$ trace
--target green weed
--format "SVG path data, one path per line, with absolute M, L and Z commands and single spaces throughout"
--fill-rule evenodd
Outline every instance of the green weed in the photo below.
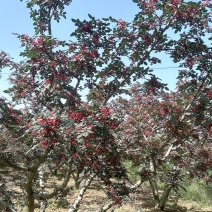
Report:
M 185 187 L 186 189 L 186 191 L 180 191 L 180 194 L 182 198 L 183 199 L 191 201 L 195 201 L 200 204 L 204 206 L 212 206 L 212 185 L 210 182 L 207 186 L 206 183 L 204 181 L 195 179 L 193 180 L 192 180 L 190 184 Z

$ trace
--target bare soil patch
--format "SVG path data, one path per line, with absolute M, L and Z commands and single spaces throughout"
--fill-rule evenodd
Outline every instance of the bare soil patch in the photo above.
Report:
M 161 211 L 154 208 L 154 204 L 150 188 L 143 186 L 139 190 L 136 194 L 131 196 L 131 201 L 126 201 L 126 203 L 120 207 L 117 207 L 112 210 L 108 211 L 121 212 L 156 212 Z M 89 188 L 84 196 L 79 212 L 93 212 L 95 211 L 104 204 L 108 202 L 106 194 L 95 184 L 93 182 Z M 74 188 L 74 182 L 70 181 L 69 185 L 69 189 L 66 196 L 62 194 L 55 198 L 49 201 L 46 212 L 67 212 L 69 207 L 71 203 L 73 203 L 77 196 L 80 191 Z M 165 209 L 166 212 L 212 212 L 212 206 L 205 207 L 200 205 L 196 202 L 179 200 L 176 196 L 171 196 L 171 197 L 166 206 Z M 18 205 L 18 211 L 26 212 L 27 211 L 24 205 L 24 198 L 22 189 L 20 189 L 20 185 L 16 185 L 16 182 L 10 181 L 12 177 L 8 174 L 7 179 L 10 183 L 9 188 L 12 193 L 14 197 L 13 201 Z M 47 188 L 50 192 L 51 185 L 56 183 L 53 178 L 51 181 L 48 181 Z M 39 204 L 37 201 L 35 212 L 39 212 Z M 61 184 L 58 181 L 57 184 Z

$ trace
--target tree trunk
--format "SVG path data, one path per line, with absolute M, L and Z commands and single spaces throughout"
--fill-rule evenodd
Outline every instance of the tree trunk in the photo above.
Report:
M 41 191 L 41 193 L 43 193 L 45 188 L 44 176 L 45 170 L 45 164 L 43 164 L 39 167 L 38 171 L 39 179 L 39 183 Z M 45 200 L 41 200 L 40 203 L 40 212 L 45 212 L 46 207 L 47 205 L 47 201 Z
M 172 189 L 172 186 L 170 185 L 166 187 L 161 198 L 160 203 L 160 209 L 163 211 L 165 207 L 165 205 L 168 199 L 170 193 Z
M 34 210 L 35 205 L 34 200 L 34 195 L 33 197 L 34 192 L 33 189 L 32 180 L 34 176 L 35 175 L 31 172 L 30 171 L 27 177 L 27 182 L 26 186 L 27 198 L 28 202 L 27 206 L 28 208 L 28 212 L 33 212 Z
M 158 189 L 157 180 L 156 182 L 157 172 L 156 165 L 155 161 L 154 154 L 151 155 L 150 167 L 150 171 L 151 171 L 153 175 L 151 179 L 149 179 L 149 182 L 152 189 L 154 201 L 155 201 L 155 208 L 159 208 L 160 204 L 160 199 Z
M 149 180 L 150 185 L 152 189 L 154 201 L 155 203 L 155 208 L 157 208 L 157 210 L 160 206 L 160 199 L 159 195 L 158 188 L 156 180 L 152 179 L 154 180 Z
M 80 184 L 82 180 L 80 180 L 80 175 L 81 171 L 82 170 L 78 171 L 77 172 L 72 174 L 72 176 L 75 182 L 75 188 L 78 189 L 79 189 L 80 185 Z

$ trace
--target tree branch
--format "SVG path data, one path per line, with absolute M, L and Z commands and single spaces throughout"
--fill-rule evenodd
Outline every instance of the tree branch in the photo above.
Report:
M 105 212 L 114 206 L 114 202 L 112 202 L 108 203 L 108 204 L 103 206 L 94 212 Z
M 187 112 L 192 105 L 197 98 L 198 100 L 198 97 L 200 97 L 202 92 L 202 88 L 203 88 L 210 74 L 208 73 L 205 78 L 202 82 L 198 89 L 195 93 L 195 94 L 191 100 L 184 109 L 183 114 L 180 119 L 179 121 L 183 121 L 187 113 Z M 166 153 L 163 158 L 164 161 L 169 155 L 170 155 L 171 151 L 176 149 L 176 146 L 174 149 L 174 145 L 175 139 L 169 147 Z M 165 144 L 166 146 L 168 141 L 160 148 L 161 149 L 165 146 Z
M 72 169 L 72 165 L 73 164 L 69 163 L 68 170 L 68 172 L 67 172 L 64 180 L 62 184 L 57 186 L 56 185 L 53 191 L 54 192 L 48 193 L 44 193 L 34 194 L 34 198 L 40 200 L 45 200 L 50 199 L 55 196 L 66 187 L 70 179 L 70 177 L 73 171 Z
M 28 169 L 19 165 L 13 163 L 7 159 L 5 158 L 1 158 L 0 160 L 0 164 L 1 163 L 8 166 L 9 167 L 10 167 L 18 171 L 22 171 L 26 172 Z
M 80 191 L 80 192 L 77 198 L 74 202 L 73 204 L 68 211 L 69 212 L 77 212 L 79 208 L 81 202 L 85 193 L 93 179 L 94 179 L 95 175 L 91 175 L 93 176 L 90 176 L 90 179 L 89 177 L 85 184 Z

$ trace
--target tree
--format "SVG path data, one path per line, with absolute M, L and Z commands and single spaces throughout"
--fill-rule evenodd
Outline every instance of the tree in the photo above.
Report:
M 204 3 L 177 1 L 135 1 L 141 10 L 136 16 L 132 24 L 120 19 L 116 20 L 111 17 L 99 20 L 89 14 L 89 21 L 73 20 L 77 29 L 71 34 L 77 41 L 60 41 L 52 36 L 52 18 L 59 23 L 61 17 L 65 17 L 65 6 L 70 4 L 72 0 L 26 1 L 35 27 L 35 34 L 32 38 L 25 34 L 17 35 L 24 49 L 20 55 L 25 59 L 18 63 L 14 63 L 5 53 L 1 51 L 1 68 L 9 66 L 13 71 L 10 80 L 12 86 L 6 92 L 11 95 L 13 104 L 4 103 L 1 107 L 1 144 L 5 147 L 1 155 L 0 164 L 5 167 L 9 167 L 17 172 L 14 180 L 24 185 L 25 198 L 28 211 L 34 211 L 36 200 L 40 203 L 41 212 L 45 210 L 47 201 L 60 193 L 66 193 L 70 178 L 74 177 L 78 182 L 78 176 L 86 181 L 76 200 L 70 207 L 69 211 L 78 211 L 84 194 L 94 178 L 98 178 L 110 200 L 109 204 L 101 207 L 100 211 L 106 211 L 115 204 L 121 204 L 123 196 L 129 194 L 135 187 L 128 188 L 124 182 L 128 181 L 126 169 L 122 164 L 123 158 L 128 157 L 127 146 L 117 137 L 125 135 L 118 112 L 113 111 L 109 103 L 111 98 L 123 94 L 129 94 L 128 87 L 132 84 L 132 80 L 146 79 L 148 87 L 142 94 L 144 98 L 158 101 L 154 107 L 159 108 L 163 107 L 161 102 L 155 96 L 164 85 L 152 74 L 149 65 L 161 62 L 154 53 L 166 52 L 176 62 L 186 62 L 182 65 L 190 70 L 180 74 L 197 81 L 197 87 L 188 87 L 197 91 L 194 99 L 187 105 L 189 109 L 199 100 L 199 92 L 205 87 L 204 83 L 211 78 L 211 51 L 204 40 L 210 28 L 210 4 Z M 45 181 L 52 177 L 60 178 L 62 172 L 63 181 L 60 185 L 52 186 L 52 192 L 46 192 Z M 172 131 L 178 131 L 176 127 L 183 127 L 171 124 L 164 128 L 167 134 L 161 135 L 166 137 Z M 165 103 L 173 110 L 169 111 L 174 117 L 177 112 L 178 101 L 172 107 L 169 101 Z M 82 90 L 88 90 L 88 101 L 82 101 Z M 179 39 L 172 39 L 167 35 L 171 31 L 177 35 Z M 1 206 L 11 208 L 11 204 L 2 199 Z M 21 104 L 25 107 L 21 110 L 14 109 L 14 104 Z M 180 90 L 176 93 L 185 100 L 182 104 L 186 104 L 186 98 Z M 111 179 L 123 179 L 120 183 L 112 182 Z M 199 63 L 196 71 L 193 66 L 197 60 Z M 129 65 L 124 64 L 123 57 L 128 59 Z M 155 123 L 161 124 L 159 114 Z M 207 82 L 207 87 L 209 94 L 211 84 Z M 166 113 L 165 115 L 168 121 L 173 120 Z M 202 109 L 204 114 L 208 110 L 208 106 Z M 191 129 L 186 136 L 192 137 Z M 178 122 L 186 123 L 178 117 Z M 170 143 L 170 153 L 174 144 Z M 171 98 L 173 94 L 165 94 Z M 147 111 L 154 115 L 155 111 Z M 184 90 L 192 95 L 190 91 Z
M 186 180 L 192 177 L 196 177 L 210 181 L 212 176 L 210 171 L 212 167 L 211 148 L 211 99 L 210 94 L 211 90 L 208 86 L 209 78 L 203 83 L 199 82 L 198 89 L 191 90 L 192 86 L 185 82 L 181 84 L 176 92 L 166 92 L 162 90 L 156 94 L 148 93 L 145 88 L 146 85 L 135 84 L 131 89 L 132 97 L 129 101 L 121 98 L 113 104 L 117 114 L 119 113 L 123 120 L 119 137 L 127 151 L 125 155 L 126 159 L 131 160 L 135 166 L 139 167 L 139 176 L 141 184 L 147 180 L 150 184 L 155 202 L 155 206 L 163 211 L 170 193 L 173 190 L 177 192 L 184 187 Z M 159 195 L 158 183 L 164 184 L 164 190 L 162 195 Z

